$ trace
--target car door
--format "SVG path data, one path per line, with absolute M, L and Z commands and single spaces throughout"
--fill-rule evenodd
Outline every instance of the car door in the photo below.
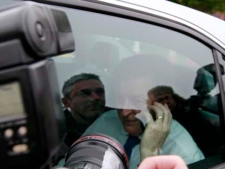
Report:
M 214 51 L 216 47 L 220 48 L 208 38 L 190 28 L 169 21 L 169 19 L 163 19 L 156 16 L 139 15 L 138 17 L 132 11 L 105 6 L 99 11 L 97 5 L 94 12 L 81 9 L 63 8 L 66 12 L 72 25 L 76 42 L 76 50 L 71 63 L 66 64 L 61 61 L 56 59 L 57 70 L 59 74 L 65 74 L 66 76 L 59 76 L 59 80 L 60 86 L 63 86 L 63 82 L 72 75 L 84 72 L 97 74 L 101 79 L 105 87 L 106 107 L 113 109 L 128 109 L 146 111 L 146 102 L 149 98 L 150 92 L 154 93 L 157 101 L 169 105 L 174 120 L 179 122 L 186 130 L 199 148 L 204 156 L 183 157 L 188 165 L 200 168 L 198 161 L 203 161 L 207 168 L 216 164 L 207 164 L 207 159 L 223 153 L 224 144 L 223 137 L 223 105 L 222 107 L 223 93 L 221 75 L 223 74 L 224 64 L 220 64 L 215 58 L 223 58 L 216 55 Z M 104 127 L 94 131 L 104 133 L 114 137 L 122 144 L 125 144 L 125 138 L 114 135 L 111 130 Z M 165 143 L 161 150 L 165 149 L 165 154 L 176 154 L 175 150 L 169 151 Z M 187 141 L 180 145 L 185 152 L 188 147 L 189 142 Z M 168 98 L 159 97 L 164 94 L 170 94 L 172 101 Z M 68 60 L 68 58 L 61 57 L 60 60 Z M 130 164 L 135 168 L 134 164 L 131 159 Z M 110 14 L 105 11 L 110 8 Z M 170 138 L 175 140 L 180 138 Z M 120 16 L 116 16 L 119 12 Z
M 220 165 L 224 161 L 222 157 L 224 150 L 224 103 L 225 98 L 224 93 L 224 59 L 225 49 L 206 36 L 202 32 L 191 27 L 174 21 L 169 17 L 133 10 L 129 8 L 117 6 L 112 4 L 83 1 L 68 1 L 62 2 L 50 0 L 42 3 L 50 6 L 48 7 L 59 9 L 66 13 L 73 30 L 73 34 L 75 39 L 75 52 L 59 56 L 52 58 L 55 62 L 59 85 L 61 90 L 66 80 L 75 75 L 83 73 L 91 73 L 99 76 L 105 88 L 106 111 L 104 112 L 100 127 L 98 127 L 98 121 L 95 122 L 97 127 L 92 131 L 103 133 L 113 137 L 119 141 L 124 146 L 127 137 L 119 135 L 120 131 L 130 134 L 124 123 L 122 127 L 116 127 L 118 132 L 117 134 L 113 128 L 117 123 L 113 121 L 106 121 L 104 118 L 109 114 L 115 118 L 119 119 L 117 113 L 121 110 L 136 110 L 140 113 L 150 113 L 148 107 L 156 102 L 163 104 L 167 104 L 173 117 L 170 134 L 161 148 L 160 154 L 170 155 L 175 154 L 180 155 L 190 168 L 208 168 Z M 130 169 L 136 168 L 138 163 L 140 163 L 139 150 L 139 145 L 133 148 L 130 161 Z M 183 132 L 179 133 L 175 124 L 181 126 Z M 145 119 L 139 119 L 144 123 Z M 118 125 L 121 125 L 120 120 Z

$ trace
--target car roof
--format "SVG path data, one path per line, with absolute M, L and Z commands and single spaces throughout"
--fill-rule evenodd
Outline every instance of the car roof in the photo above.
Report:
M 195 29 L 208 37 L 224 48 L 225 48 L 225 38 L 224 34 L 225 30 L 225 23 L 224 21 L 209 14 L 204 13 L 188 7 L 164 0 L 99 0 L 97 1 L 101 1 L 116 5 L 122 6 L 128 8 L 133 9 L 155 15 L 166 18 L 185 25 Z

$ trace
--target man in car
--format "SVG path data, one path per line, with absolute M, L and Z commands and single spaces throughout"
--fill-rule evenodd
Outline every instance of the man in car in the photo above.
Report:
M 100 79 L 97 75 L 89 73 L 81 73 L 73 76 L 65 82 L 62 91 L 63 95 L 62 102 L 66 108 L 64 111 L 66 119 L 67 129 L 67 133 L 64 141 L 68 147 L 77 139 L 79 138 L 88 127 L 91 124 L 101 115 L 105 107 L 105 99 L 104 86 Z
M 182 120 L 185 112 L 184 107 L 184 106 L 186 99 L 183 98 L 174 92 L 174 90 L 169 86 L 160 85 L 153 88 L 148 91 L 148 100 L 152 102 L 150 102 L 147 104 L 151 105 L 155 102 L 158 102 L 162 104 L 167 104 L 171 112 L 174 119 L 175 119 L 183 125 Z
M 163 105 L 159 103 L 155 102 L 154 105 L 149 106 L 149 110 L 155 111 L 154 112 L 155 119 L 149 112 L 148 122 L 145 127 L 143 124 L 137 117 L 137 114 L 145 113 L 141 110 L 127 109 L 120 109 L 112 111 L 106 112 L 93 123 L 86 131 L 84 135 L 92 133 L 102 133 L 113 137 L 119 141 L 124 147 L 129 157 L 130 161 L 130 169 L 135 169 L 139 163 L 147 157 L 159 155 L 177 155 L 183 158 L 187 165 L 188 164 L 204 159 L 204 156 L 190 135 L 183 126 L 181 126 L 176 120 L 172 120 L 172 116 L 169 109 L 167 105 Z M 126 146 L 127 148 L 131 142 L 136 142 L 135 146 L 130 145 L 131 150 L 126 150 Z M 132 141 L 132 137 L 134 138 Z
M 67 125 L 67 135 L 65 139 L 66 144 L 69 146 L 77 139 L 81 136 L 88 126 L 94 122 L 102 113 L 105 107 L 105 99 L 104 86 L 98 76 L 93 74 L 85 73 L 80 74 L 72 76 L 70 79 L 65 82 L 62 91 L 63 95 L 62 102 L 66 109 L 64 112 L 66 117 Z
M 100 79 L 97 75 L 90 73 L 82 73 L 73 76 L 66 81 L 63 86 L 62 91 L 63 95 L 62 102 L 65 108 L 64 112 L 66 120 L 66 133 L 63 139 L 60 149 L 58 153 L 58 157 L 54 165 L 60 165 L 63 163 L 65 154 L 73 143 L 75 141 L 81 136 L 84 132 L 103 112 L 105 108 L 105 93 L 104 86 Z
M 148 100 L 147 102 L 152 104 L 147 107 L 146 100 L 147 93 L 149 89 L 149 86 L 153 86 L 154 78 L 158 77 L 163 77 L 162 71 L 157 74 L 157 68 L 159 64 L 150 56 L 141 55 L 139 56 L 134 56 L 123 60 L 117 68 L 116 72 L 114 74 L 115 94 L 117 95 L 115 98 L 115 109 L 105 113 L 101 116 L 85 131 L 84 135 L 92 133 L 102 133 L 115 138 L 123 145 L 130 161 L 130 169 L 136 169 L 139 163 L 147 157 L 159 155 L 177 155 L 183 158 L 187 165 L 188 164 L 204 159 L 204 156 L 193 140 L 191 136 L 183 126 L 173 119 L 168 105 L 155 102 Z M 152 67 L 147 63 L 151 63 Z M 141 65 L 136 67 L 133 65 Z

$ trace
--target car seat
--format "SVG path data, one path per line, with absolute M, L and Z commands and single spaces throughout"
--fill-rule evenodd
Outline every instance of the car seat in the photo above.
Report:
M 89 61 L 97 67 L 98 69 L 111 74 L 116 66 L 119 64 L 119 57 L 120 59 L 118 47 L 114 44 L 109 42 L 99 41 L 101 42 L 97 42 L 93 47 L 89 55 L 90 55 Z
M 208 70 L 209 66 L 207 67 L 203 67 L 198 70 L 194 85 L 194 88 L 197 92 L 197 94 L 190 97 L 186 102 L 185 110 L 186 114 L 186 122 L 184 125 L 198 145 L 203 152 L 206 157 L 214 155 L 224 150 L 222 130 L 220 126 L 220 119 L 219 112 L 222 112 L 221 100 L 219 96 L 213 97 L 209 94 L 215 87 L 217 82 L 214 74 Z M 217 113 L 213 112 L 213 110 L 217 110 Z

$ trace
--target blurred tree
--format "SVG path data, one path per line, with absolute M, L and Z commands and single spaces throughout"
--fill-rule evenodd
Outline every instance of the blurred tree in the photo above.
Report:
M 170 1 L 190 7 L 198 10 L 204 12 L 209 13 L 211 14 L 217 12 L 215 11 L 225 12 L 225 0 L 170 0 Z

